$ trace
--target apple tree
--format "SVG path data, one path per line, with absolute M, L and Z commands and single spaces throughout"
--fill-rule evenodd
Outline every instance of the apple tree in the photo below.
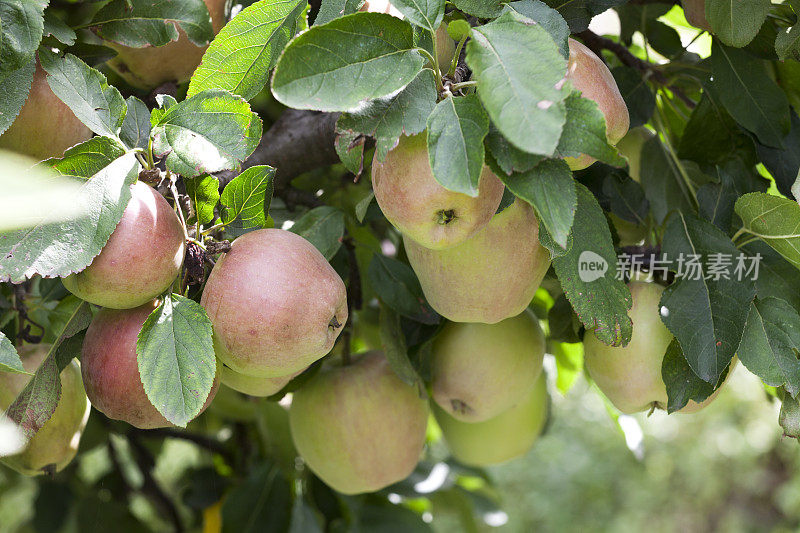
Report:
M 438 514 L 458 511 L 464 530 L 475 530 L 484 511 L 501 508 L 484 468 L 528 454 L 558 411 L 550 406 L 550 394 L 565 394 L 582 374 L 612 415 L 663 410 L 681 419 L 713 402 L 734 371 L 753 373 L 781 409 L 773 431 L 800 438 L 800 180 L 800 3 L 754 0 L 740 5 L 720 0 L 483 0 L 236 0 L 0 0 L 0 408 L 0 463 L 43 480 L 37 501 L 54 531 L 67 522 L 98 530 L 315 531 L 429 531 Z M 170 488 L 157 476 L 159 460 L 176 441 L 193 451 Z M 432 491 L 419 486 L 443 468 L 448 472 Z M 596 15 L 620 21 L 614 29 L 601 29 Z M 85 475 L 99 455 L 105 459 L 96 476 Z

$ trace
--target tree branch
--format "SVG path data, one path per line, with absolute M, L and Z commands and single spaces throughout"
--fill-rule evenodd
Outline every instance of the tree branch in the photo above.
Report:
M 335 150 L 335 124 L 339 114 L 287 109 L 263 135 L 257 148 L 244 164 L 243 168 L 259 165 L 269 165 L 277 169 L 275 180 L 275 189 L 283 188 L 295 177 L 308 171 L 338 163 L 339 158 Z
M 623 45 L 604 37 L 599 36 L 590 30 L 586 30 L 577 34 L 583 41 L 585 45 L 598 55 L 598 57 L 602 57 L 601 53 L 603 49 L 608 50 L 614 54 L 623 64 L 640 72 L 647 79 L 652 80 L 658 84 L 664 86 L 679 98 L 692 110 L 697 104 L 692 100 L 680 89 L 670 84 L 668 80 L 655 64 L 640 59 L 635 56 Z

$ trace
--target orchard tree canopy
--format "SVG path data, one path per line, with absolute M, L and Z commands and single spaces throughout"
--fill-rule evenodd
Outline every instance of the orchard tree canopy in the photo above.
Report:
M 505 506 L 495 489 L 491 466 L 523 458 L 563 413 L 558 402 L 581 377 L 594 386 L 592 397 L 624 431 L 632 413 L 674 412 L 679 425 L 715 400 L 735 372 L 748 372 L 763 382 L 764 400 L 781 405 L 770 431 L 800 438 L 800 3 L 794 0 L 627 0 L 256 0 L 0 0 L 0 463 L 0 482 L 31 483 L 9 470 L 37 477 L 35 529 L 221 531 L 430 531 L 452 514 L 463 531 L 482 531 Z M 173 443 L 192 451 L 175 465 Z M 164 461 L 172 464 L 172 482 L 161 477 Z

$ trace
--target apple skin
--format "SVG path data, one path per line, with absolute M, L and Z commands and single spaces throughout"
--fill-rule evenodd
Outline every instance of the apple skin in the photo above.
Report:
M 407 237 L 427 248 L 439 250 L 456 246 L 475 234 L 489 222 L 499 206 L 504 192 L 504 184 L 485 165 L 479 181 L 479 195 L 475 197 L 447 190 L 435 180 L 430 164 L 427 147 L 427 132 L 412 136 L 401 136 L 398 145 L 388 153 L 384 163 L 373 158 L 372 169 L 372 184 L 376 200 L 387 219 Z
M 547 421 L 549 399 L 545 376 L 543 372 L 534 385 L 517 405 L 484 422 L 470 423 L 457 420 L 434 404 L 433 411 L 438 424 L 441 428 L 444 439 L 454 458 L 465 465 L 483 467 L 502 463 L 526 454 L 540 435 Z
M 520 402 L 534 385 L 542 371 L 543 358 L 545 350 L 545 339 L 537 319 L 530 310 L 526 309 L 519 315 L 491 325 L 475 323 L 448 323 L 434 341 L 432 348 L 431 370 L 432 380 L 432 396 L 439 407 L 458 420 L 465 422 L 482 422 L 499 415 Z
M 357 494 L 376 491 L 401 480 L 411 474 L 418 462 L 424 446 L 429 412 L 427 400 L 420 397 L 416 389 L 400 380 L 391 369 L 383 353 L 375 351 L 358 355 L 348 366 L 331 366 L 324 368 L 293 395 L 289 416 L 292 438 L 299 453 L 311 470 L 330 487 L 343 494 Z
M 614 145 L 627 133 L 630 123 L 629 112 L 613 76 L 603 61 L 586 46 L 570 38 L 568 42 L 570 52 L 567 71 L 567 77 L 572 83 L 575 89 L 581 91 L 583 97 L 595 101 L 606 119 L 606 134 L 610 144 Z M 566 157 L 565 160 L 573 171 L 585 169 L 597 160 L 584 154 L 578 157 Z
M 587 331 L 584 340 L 584 363 L 589 374 L 604 394 L 619 411 L 626 414 L 648 411 L 654 407 L 666 410 L 668 399 L 666 387 L 662 379 L 662 365 L 664 354 L 674 337 L 660 319 L 660 301 L 664 288 L 658 284 L 638 281 L 628 283 L 634 303 L 629 313 L 633 323 L 633 331 L 630 343 L 624 347 L 612 347 L 600 342 L 592 331 Z M 720 389 L 700 404 L 690 401 L 679 413 L 693 413 L 710 404 L 719 393 Z M 727 376 L 732 375 L 735 359 Z
M 132 196 L 119 223 L 100 253 L 85 270 L 62 279 L 63 284 L 71 293 L 93 304 L 116 309 L 128 309 L 140 306 L 161 294 L 169 287 L 180 273 L 185 253 L 185 235 L 178 216 L 166 200 L 156 191 L 142 182 L 138 182 L 131 187 Z
M 218 359 L 236 372 L 255 377 L 281 377 L 299 372 L 330 352 L 348 317 L 345 284 L 317 248 L 299 235 L 279 229 L 263 229 L 247 233 L 233 241 L 231 250 L 218 260 L 207 281 L 201 302 L 213 324 L 215 349 Z
M 151 90 L 167 82 L 183 83 L 190 78 L 200 63 L 207 46 L 195 46 L 182 29 L 178 26 L 178 40 L 159 47 L 134 48 L 107 41 L 103 44 L 114 49 L 118 55 L 108 61 L 108 66 L 117 72 L 127 83 L 138 89 Z M 227 22 L 227 0 L 203 0 L 210 13 L 215 36 Z
M 109 418 L 124 421 L 140 429 L 150 429 L 174 426 L 152 405 L 145 392 L 139 373 L 136 350 L 137 337 L 146 319 L 156 307 L 155 301 L 133 309 L 118 310 L 106 308 L 100 310 L 95 316 L 87 330 L 82 349 L 81 366 L 84 385 L 91 404 Z M 218 375 L 201 411 L 205 410 L 213 399 L 219 386 Z
M 641 181 L 641 156 L 643 147 L 645 143 L 654 137 L 654 133 L 644 126 L 640 126 L 630 130 L 624 137 L 617 142 L 616 147 L 621 155 L 627 159 L 629 167 L 629 176 L 639 184 Z
M 76 455 L 81 436 L 88 419 L 90 408 L 82 383 L 80 366 L 77 360 L 72 360 L 60 373 L 61 393 L 56 409 L 51 417 L 32 438 L 21 453 L 0 459 L 2 463 L 23 474 L 31 476 L 45 473 L 53 464 L 57 473 L 68 465 Z M 0 410 L 6 410 L 31 379 L 31 376 L 0 372 Z M 25 370 L 32 373 L 41 365 L 50 349 L 50 345 L 24 345 L 18 349 Z
M 65 150 L 92 137 L 92 133 L 53 92 L 46 80 L 46 74 L 37 60 L 31 88 L 27 99 L 15 121 L 0 137 L 0 148 L 27 155 L 39 160 L 62 156 Z
M 405 237 L 404 242 L 410 264 L 417 275 L 429 304 L 441 315 L 454 322 L 478 322 L 490 324 L 518 315 L 528 306 L 550 265 L 549 253 L 538 241 L 538 222 L 530 205 L 518 198 L 513 204 L 494 216 L 491 221 L 476 235 L 457 246 L 444 250 L 430 250 Z
M 712 28 L 706 17 L 705 8 L 705 0 L 683 0 L 682 3 L 685 17 L 688 23 L 697 28 L 711 32 Z
M 223 364 L 220 367 L 220 380 L 222 384 L 232 389 L 247 395 L 258 397 L 267 397 L 277 393 L 282 389 L 297 375 L 303 371 L 294 374 L 281 377 L 275 377 L 269 378 L 249 376 L 235 371 Z

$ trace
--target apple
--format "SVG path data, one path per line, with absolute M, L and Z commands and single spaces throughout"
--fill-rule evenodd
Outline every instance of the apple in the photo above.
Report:
M 166 200 L 155 190 L 142 182 L 138 182 L 131 187 L 132 196 L 119 223 L 100 253 L 85 270 L 62 279 L 64 286 L 75 295 L 93 304 L 116 309 L 127 309 L 140 306 L 166 291 L 180 273 L 185 253 L 185 234 L 178 216 Z
M 419 460 L 424 446 L 429 411 L 427 400 L 420 397 L 416 388 L 400 380 L 391 369 L 383 353 L 375 351 L 358 355 L 346 366 L 329 366 L 324 368 L 293 395 L 289 418 L 292 438 L 300 455 L 308 466 L 319 478 L 336 491 L 350 495 L 376 491 L 405 478 L 413 471 Z
M 114 49 L 118 55 L 108 61 L 108 66 L 114 70 L 131 86 L 145 90 L 151 90 L 167 82 L 183 83 L 189 79 L 199 65 L 207 46 L 197 46 L 192 43 L 181 27 L 177 26 L 179 39 L 158 47 L 133 48 L 112 42 L 103 43 Z M 203 0 L 209 12 L 215 36 L 227 22 L 227 0 Z
M 641 183 L 641 156 L 643 147 L 645 143 L 654 137 L 654 133 L 643 125 L 630 130 L 622 139 L 617 142 L 616 147 L 619 153 L 627 159 L 629 167 L 629 174 L 632 179 L 638 183 Z
M 439 407 L 458 420 L 465 422 L 481 422 L 497 416 L 520 402 L 534 385 L 542 370 L 545 340 L 537 319 L 530 310 L 526 309 L 520 315 L 492 324 L 448 322 L 433 342 L 431 356 L 432 396 Z
M 475 234 L 489 222 L 500 204 L 504 190 L 504 185 L 497 176 L 484 166 L 479 182 L 479 195 L 474 197 L 446 189 L 435 180 L 428 157 L 427 132 L 412 136 L 401 136 L 398 145 L 388 153 L 384 162 L 373 159 L 372 168 L 372 184 L 376 200 L 386 218 L 408 238 L 427 248 L 438 250 L 456 246 Z
M 281 377 L 296 373 L 330 352 L 348 317 L 345 284 L 318 250 L 301 236 L 279 229 L 263 229 L 247 233 L 233 241 L 231 249 L 218 260 L 207 281 L 201 302 L 213 324 L 215 349 L 219 360 L 236 372 L 255 377 Z
M 80 366 L 76 360 L 72 360 L 60 373 L 61 392 L 56 409 L 50 418 L 26 445 L 23 451 L 15 455 L 2 458 L 0 461 L 21 473 L 31 475 L 60 471 L 73 460 L 76 454 L 81 436 L 89 415 L 90 407 L 82 384 Z M 31 379 L 29 375 L 0 372 L 0 410 L 7 409 Z M 18 350 L 24 369 L 31 373 L 35 372 L 47 356 L 50 345 L 23 345 Z
M 279 377 L 257 377 L 237 372 L 223 364 L 220 371 L 220 380 L 222 384 L 232 389 L 247 395 L 259 397 L 267 397 L 277 393 L 282 389 L 297 375 L 303 370 L 295 374 Z
M 149 429 L 173 426 L 151 403 L 144 390 L 139 373 L 136 350 L 137 337 L 146 319 L 156 307 L 155 301 L 136 308 L 120 310 L 104 308 L 96 314 L 87 330 L 82 349 L 81 366 L 84 385 L 91 404 L 109 418 L 124 421 L 140 429 Z M 205 410 L 214 398 L 220 382 L 216 378 L 214 385 L 206 400 L 201 412 Z
M 682 3 L 685 17 L 688 23 L 697 28 L 711 32 L 712 28 L 706 17 L 705 6 L 705 0 L 682 0 Z
M 549 400 L 545 376 L 543 372 L 536 382 L 517 405 L 486 421 L 473 423 L 465 422 L 455 419 L 436 405 L 433 406 L 434 415 L 442 431 L 443 437 L 454 458 L 466 465 L 480 467 L 499 464 L 526 454 L 540 435 L 547 421 Z
M 628 285 L 632 294 L 633 304 L 629 314 L 633 324 L 633 332 L 630 343 L 624 347 L 612 347 L 601 342 L 592 331 L 587 331 L 583 341 L 585 366 L 589 374 L 603 393 L 620 412 L 628 414 L 650 410 L 654 408 L 666 409 L 668 400 L 666 387 L 662 379 L 662 362 L 667 348 L 674 337 L 660 319 L 660 301 L 664 288 L 658 284 L 632 280 Z M 713 395 L 699 404 L 691 400 L 679 413 L 693 413 L 710 404 L 719 392 L 719 388 Z M 736 363 L 735 359 L 728 373 L 729 377 Z
M 32 83 L 28 97 L 19 114 L 11 125 L 0 137 L 0 148 L 6 149 L 30 156 L 38 160 L 62 156 L 65 150 L 92 137 L 92 133 L 53 92 L 46 79 L 46 74 L 37 59 Z
M 447 31 L 446 24 L 442 23 L 435 33 L 435 46 L 440 69 L 443 74 L 447 72 L 455 54 L 455 42 L 450 37 Z M 387 0 L 366 0 L 359 11 L 365 12 L 386 13 L 401 19 L 404 18 L 403 14 Z
M 407 237 L 403 239 L 410 264 L 418 277 L 427 300 L 438 313 L 453 322 L 478 322 L 493 324 L 520 314 L 529 304 L 550 265 L 549 253 L 538 241 L 538 222 L 531 206 L 518 198 L 513 204 L 494 216 L 481 231 L 461 244 L 445 250 L 430 250 Z
M 586 46 L 570 38 L 568 42 L 570 52 L 567 70 L 567 77 L 572 83 L 575 89 L 581 91 L 583 97 L 595 101 L 605 118 L 607 139 L 610 144 L 615 145 L 628 131 L 630 120 L 628 110 L 613 76 L 603 61 Z M 572 170 L 578 170 L 589 167 L 596 159 L 584 154 L 578 157 L 566 157 L 565 159 Z

